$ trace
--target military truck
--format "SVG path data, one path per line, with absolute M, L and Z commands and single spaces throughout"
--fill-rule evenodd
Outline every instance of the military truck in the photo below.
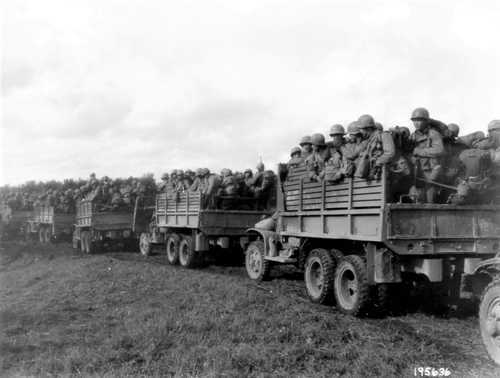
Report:
M 26 235 L 29 239 L 33 239 L 33 236 L 36 236 L 40 243 L 46 243 L 58 241 L 70 241 L 73 233 L 74 214 L 60 213 L 55 211 L 53 206 L 45 205 L 39 205 L 34 207 L 25 224 L 25 231 Z
M 344 313 L 358 316 L 365 314 L 375 307 L 383 306 L 392 288 L 402 288 L 404 283 L 425 283 L 449 296 L 478 296 L 500 270 L 500 207 L 496 205 L 466 205 L 391 203 L 390 183 L 385 167 L 379 179 L 345 178 L 338 183 L 312 182 L 306 178 L 306 168 L 300 166 L 289 171 L 281 164 L 277 198 L 278 211 L 271 228 L 255 227 L 248 230 L 250 241 L 246 249 L 245 263 L 248 276 L 254 280 L 268 279 L 273 264 L 293 264 L 303 269 L 306 289 L 311 301 L 319 303 L 336 302 L 337 308 Z M 486 290 L 482 308 L 490 336 L 500 334 L 500 281 L 493 281 Z
M 138 237 L 143 231 L 148 230 L 148 226 L 152 215 L 153 209 L 143 205 L 145 201 L 142 197 L 138 197 L 131 208 L 127 209 L 117 210 L 99 208 L 98 204 L 90 200 L 82 200 L 78 202 L 76 208 L 75 229 L 73 235 L 73 248 L 78 249 L 86 253 L 96 253 L 105 250 L 123 249 L 133 251 L 138 251 Z
M 22 238 L 26 238 L 30 235 L 26 231 L 26 226 L 27 222 L 32 216 L 32 210 L 12 210 L 12 208 L 3 202 L 0 206 L 1 215 L 2 219 L 0 225 L 1 223 L 1 240 L 12 240 Z
M 269 210 L 259 210 L 255 199 L 243 198 L 238 198 L 236 202 L 247 201 L 246 206 L 224 206 L 214 209 L 209 205 L 226 199 L 218 198 L 214 201 L 198 191 L 188 191 L 178 192 L 169 190 L 157 195 L 155 208 L 154 223 L 149 232 L 144 232 L 140 237 L 141 253 L 146 255 L 150 253 L 152 246 L 162 246 L 168 262 L 173 265 L 179 264 L 184 267 L 191 268 L 198 266 L 202 263 L 207 253 L 217 250 L 234 251 L 242 251 L 242 247 L 248 240 L 246 230 L 260 220 L 270 215 Z M 229 204 L 235 203 L 235 199 L 227 199 Z

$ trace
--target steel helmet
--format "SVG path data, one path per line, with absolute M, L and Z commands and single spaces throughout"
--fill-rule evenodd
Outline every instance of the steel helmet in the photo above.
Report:
M 383 125 L 379 122 L 375 122 L 375 128 L 378 130 L 383 131 Z
M 451 123 L 447 125 L 447 127 L 450 132 L 451 136 L 456 137 L 458 137 L 459 131 L 460 130 L 458 125 L 454 123 Z
M 421 107 L 420 108 L 416 108 L 412 113 L 411 116 L 411 120 L 415 120 L 420 119 L 428 120 L 430 118 L 429 113 L 430 112 L 426 109 Z
M 302 137 L 300 142 L 300 146 L 302 146 L 306 144 L 312 144 L 311 136 L 306 136 Z
M 260 171 L 260 170 L 264 170 L 265 168 L 264 164 L 261 162 L 259 162 L 256 167 L 256 169 Z
M 301 148 L 299 147 L 294 147 L 291 149 L 290 156 L 292 156 L 297 153 L 301 154 L 299 153 L 301 153 Z
M 495 130 L 499 130 L 500 128 L 500 120 L 492 120 L 488 125 L 488 130 L 489 132 Z
M 343 135 L 345 134 L 345 131 L 343 126 L 339 124 L 335 124 L 331 126 L 329 135 L 331 136 L 340 134 Z
M 324 146 L 325 144 L 325 138 L 323 134 L 319 133 L 316 133 L 311 136 L 311 141 L 313 145 L 320 146 Z
M 177 176 L 177 171 L 178 173 L 177 169 L 173 169 L 170 174 L 172 176 Z
M 359 122 L 355 121 L 349 124 L 347 128 L 347 133 L 353 135 L 359 134 L 360 132 L 359 128 L 358 123 Z
M 199 168 L 197 169 L 196 170 L 196 176 L 199 176 L 197 177 L 203 176 L 203 168 Z
M 374 128 L 375 128 L 375 123 L 374 118 L 370 115 L 366 114 L 361 116 L 360 116 L 357 123 L 358 123 L 358 125 L 359 129 Z
M 253 173 L 251 169 L 246 169 L 244 172 L 244 174 L 249 173 L 252 175 L 253 175 Z
M 168 180 L 169 178 L 169 177 L 168 173 L 164 173 L 161 178 L 163 180 Z

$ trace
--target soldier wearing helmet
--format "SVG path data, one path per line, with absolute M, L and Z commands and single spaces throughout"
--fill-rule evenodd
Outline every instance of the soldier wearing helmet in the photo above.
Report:
M 413 146 L 412 158 L 416 176 L 421 179 L 435 181 L 440 179 L 443 171 L 442 164 L 442 159 L 445 152 L 441 133 L 431 126 L 431 121 L 428 110 L 424 108 L 417 108 L 412 112 L 411 119 L 415 128 L 415 132 L 410 136 L 410 141 Z M 436 202 L 437 188 L 435 185 L 417 180 L 412 191 L 414 193 L 425 193 L 425 200 L 428 204 Z M 421 200 L 424 196 L 419 194 Z
M 302 150 L 301 152 L 301 156 L 303 159 L 304 161 L 309 156 L 312 154 L 312 145 L 311 136 L 303 136 L 300 142 L 300 146 Z
M 300 147 L 293 147 L 291 150 L 290 155 L 290 159 L 287 164 L 288 168 L 289 169 L 298 166 L 303 160 L 301 156 L 302 151 Z
M 222 204 L 227 205 L 231 207 L 230 205 L 236 205 L 231 199 L 235 199 L 238 194 L 238 184 L 235 177 L 230 169 L 226 168 L 221 170 L 221 181 L 218 195 L 223 196 L 230 197 L 230 200 L 231 201 L 221 201 Z M 228 206 L 222 206 L 225 208 Z
M 448 133 L 443 138 L 443 143 L 445 152 L 442 159 L 443 171 L 443 176 L 442 181 L 446 184 L 455 185 L 458 177 L 461 173 L 463 166 L 460 161 L 459 156 L 463 150 L 467 148 L 460 140 L 458 137 L 460 129 L 458 125 L 454 123 L 447 124 Z M 447 193 L 443 190 L 443 195 L 447 197 L 452 193 Z
M 195 177 L 193 181 L 193 182 L 189 188 L 190 191 L 196 191 L 201 190 L 201 186 L 204 173 L 202 168 L 198 168 L 195 172 Z
M 332 139 L 329 143 L 329 158 L 326 162 L 324 172 L 324 178 L 330 182 L 336 182 L 342 179 L 346 175 L 351 175 L 353 170 L 353 164 L 345 158 L 345 142 L 344 138 L 345 132 L 343 125 L 336 124 L 330 127 L 330 135 Z
M 357 121 L 364 143 L 365 143 L 357 161 L 355 176 L 372 179 L 377 179 L 380 175 L 383 165 L 390 163 L 393 159 L 395 155 L 395 149 L 394 142 L 390 133 L 381 131 L 377 129 L 374 119 L 371 115 L 366 114 L 359 117 L 358 122 Z
M 313 151 L 311 155 L 309 155 L 305 161 L 308 172 L 308 176 L 311 181 L 321 181 L 324 176 L 324 170 L 326 161 L 330 158 L 330 152 L 328 147 L 325 142 L 325 138 L 323 134 L 319 133 L 314 133 L 311 137 L 313 147 Z
M 201 190 L 204 197 L 204 203 L 205 207 L 210 208 L 215 208 L 216 200 L 216 196 L 219 190 L 221 183 L 221 178 L 219 175 L 211 173 L 208 168 L 203 168 L 202 171 L 203 177 L 201 183 Z
M 343 157 L 347 165 L 349 165 L 349 170 L 346 170 L 346 176 L 352 176 L 355 172 L 351 172 L 355 167 L 355 163 L 366 146 L 366 141 L 363 137 L 361 132 L 357 121 L 353 121 L 348 125 L 347 130 L 348 137 L 345 144 L 343 152 Z

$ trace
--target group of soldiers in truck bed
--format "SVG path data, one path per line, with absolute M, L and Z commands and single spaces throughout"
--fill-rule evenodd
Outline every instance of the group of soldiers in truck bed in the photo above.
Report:
M 109 210 L 114 211 L 131 209 L 137 196 L 148 198 L 154 203 L 156 187 L 153 176 L 149 174 L 139 178 L 132 177 L 112 179 L 106 176 L 98 179 L 93 172 L 88 179 L 56 181 L 40 182 L 29 182 L 18 187 L 0 187 L 0 202 L 7 204 L 13 211 L 20 210 L 32 210 L 39 205 L 53 206 L 57 213 L 74 213 L 76 204 L 79 200 L 92 200 L 101 211 Z
M 464 204 L 493 202 L 498 200 L 497 196 L 500 180 L 500 120 L 493 120 L 488 125 L 488 137 L 482 131 L 459 137 L 459 125 L 452 123 L 447 125 L 440 121 L 430 118 L 428 110 L 424 108 L 416 108 L 411 116 L 415 131 L 411 134 L 409 128 L 397 126 L 385 131 L 380 123 L 375 122 L 374 118 L 367 114 L 360 116 L 358 120 L 349 124 L 346 132 L 343 126 L 339 124 L 333 125 L 330 130 L 331 141 L 326 141 L 323 134 L 315 134 L 303 137 L 299 147 L 293 147 L 288 165 L 289 171 L 299 166 L 306 167 L 306 179 L 312 181 L 340 182 L 344 177 L 354 177 L 376 180 L 380 178 L 383 166 L 388 167 L 391 201 Z
M 275 173 L 271 170 L 266 170 L 264 165 L 261 161 L 256 167 L 257 171 L 254 173 L 250 168 L 242 172 L 233 172 L 227 168 L 222 169 L 220 174 L 213 173 L 207 168 L 199 168 L 195 171 L 189 170 L 174 170 L 169 174 L 165 173 L 162 177 L 162 182 L 158 189 L 161 191 L 173 192 L 177 193 L 184 192 L 193 192 L 200 191 L 205 202 L 203 206 L 207 208 L 238 209 L 262 209 L 274 207 L 275 189 L 276 180 Z

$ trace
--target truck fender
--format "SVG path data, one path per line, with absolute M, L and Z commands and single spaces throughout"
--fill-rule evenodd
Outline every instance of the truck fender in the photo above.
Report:
M 496 257 L 488 259 L 487 259 L 479 263 L 476 267 L 473 273 L 474 275 L 479 274 L 484 274 L 495 275 L 499 273 L 500 271 L 500 257 Z
M 245 231 L 247 234 L 252 235 L 256 235 L 262 238 L 264 245 L 265 255 L 268 256 L 269 254 L 270 244 L 270 240 L 276 240 L 277 236 L 277 233 L 273 231 L 265 230 L 255 228 L 251 228 Z

